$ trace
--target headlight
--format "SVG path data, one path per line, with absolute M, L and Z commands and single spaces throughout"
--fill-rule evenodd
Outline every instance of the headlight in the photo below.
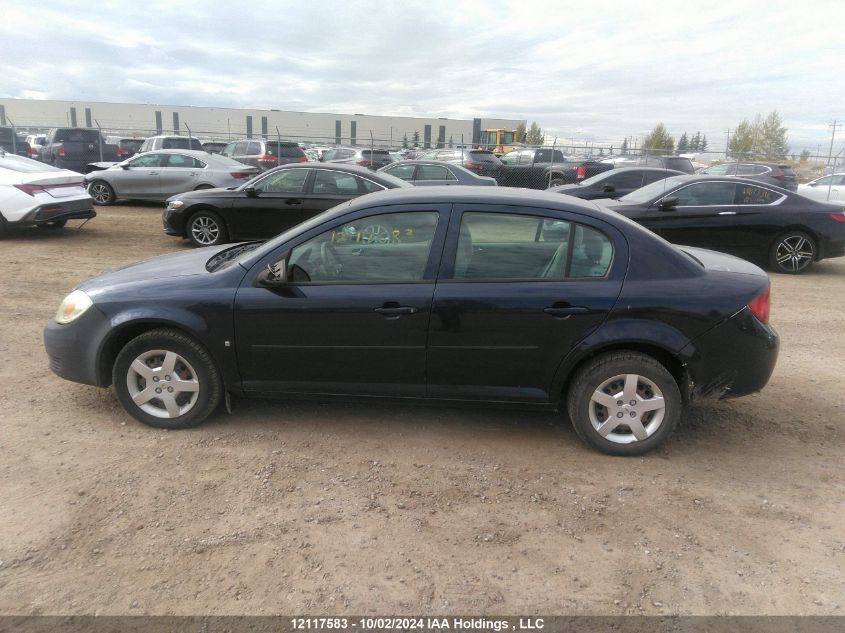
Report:
M 178 209 L 182 207 L 184 203 L 180 200 L 175 200 L 168 202 L 168 203 L 167 207 L 171 209 Z
M 56 314 L 55 319 L 59 324 L 66 324 L 76 319 L 91 307 L 93 303 L 89 296 L 84 292 L 80 290 L 75 290 L 65 297 L 61 303 Z

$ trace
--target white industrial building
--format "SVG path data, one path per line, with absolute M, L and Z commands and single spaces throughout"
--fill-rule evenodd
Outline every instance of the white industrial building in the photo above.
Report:
M 265 137 L 328 144 L 371 144 L 400 146 L 404 138 L 411 144 L 416 131 L 421 146 L 479 143 L 481 130 L 495 128 L 514 129 L 525 120 L 484 118 L 466 119 L 428 118 L 306 112 L 165 105 L 0 98 L 0 125 L 12 125 L 24 132 L 33 132 L 61 126 L 100 127 L 104 133 L 145 137 L 157 134 L 191 134 L 204 140 L 211 139 L 230 140 L 242 138 Z

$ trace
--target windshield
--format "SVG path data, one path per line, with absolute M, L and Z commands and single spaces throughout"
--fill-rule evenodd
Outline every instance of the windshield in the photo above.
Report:
M 657 181 L 651 184 L 636 190 L 620 198 L 618 202 L 622 204 L 641 204 L 649 201 L 661 195 L 666 191 L 684 183 L 688 179 L 684 176 L 676 176 Z

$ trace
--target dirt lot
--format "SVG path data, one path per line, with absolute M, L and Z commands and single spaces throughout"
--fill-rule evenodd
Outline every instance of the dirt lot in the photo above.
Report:
M 160 232 L 160 206 L 108 208 L 81 230 L 20 232 L 0 241 L 0 353 L 0 614 L 83 614 L 518 613 L 842 614 L 845 609 L 845 389 L 845 259 L 821 263 L 806 277 L 773 277 L 773 323 L 782 336 L 781 360 L 765 392 L 736 401 L 704 404 L 689 411 L 683 425 L 663 450 L 638 459 L 608 458 L 585 448 L 555 414 L 297 402 L 240 401 L 234 415 L 219 413 L 201 428 L 167 433 L 142 426 L 122 412 L 110 391 L 68 383 L 50 374 L 41 340 L 41 327 L 74 284 L 107 268 L 188 246 Z

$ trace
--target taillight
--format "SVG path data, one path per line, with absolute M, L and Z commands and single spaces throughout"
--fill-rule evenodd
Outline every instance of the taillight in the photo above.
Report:
M 365 160 L 360 160 L 356 161 L 357 166 L 358 165 L 370 168 L 374 165 L 373 161 Z
M 830 217 L 834 220 L 838 222 L 842 222 L 845 223 L 845 211 L 842 211 L 842 212 L 830 214 Z
M 303 156 L 297 157 L 296 160 L 298 162 L 306 162 L 308 161 L 308 157 L 304 155 Z
M 239 179 L 247 179 L 251 178 L 254 174 L 251 172 L 231 172 L 230 174 L 232 178 Z
M 60 144 L 59 146 L 58 144 L 57 151 L 58 155 L 64 157 L 65 155 L 65 150 L 64 146 Z
M 587 169 L 585 165 L 581 165 L 577 167 L 576 172 L 576 179 L 581 179 L 585 178 Z
M 764 323 L 768 323 L 770 312 L 770 286 L 767 286 L 765 290 L 763 291 L 748 303 L 747 306 L 758 320 Z
M 263 155 L 259 155 L 256 160 L 260 162 L 277 162 L 278 158 L 270 154 L 265 154 Z
M 13 186 L 18 189 L 31 196 L 38 192 L 42 192 L 46 190 L 45 186 L 41 185 L 29 184 L 17 184 Z
M 463 167 L 467 169 L 474 170 L 479 170 L 483 169 L 483 165 L 481 163 L 470 161 L 468 161 L 463 163 Z
M 35 147 L 30 147 L 29 150 L 29 155 L 32 157 L 37 157 L 39 154 L 38 149 Z

